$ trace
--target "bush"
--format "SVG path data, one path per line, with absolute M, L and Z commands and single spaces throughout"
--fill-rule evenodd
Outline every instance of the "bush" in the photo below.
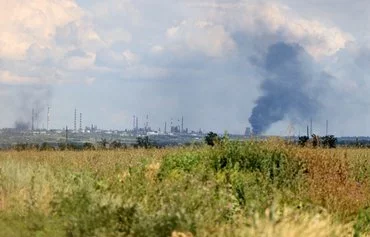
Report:
M 95 150 L 95 148 L 94 144 L 86 142 L 86 143 L 83 144 L 83 150 Z
M 326 136 L 321 138 L 321 142 L 323 147 L 328 148 L 336 148 L 337 140 L 338 139 L 334 137 L 336 136 L 331 135 L 330 136 Z
M 220 140 L 217 134 L 212 132 L 210 132 L 206 135 L 205 140 L 206 144 L 210 146 L 213 146 Z
M 257 143 L 253 143 L 249 142 L 244 144 L 239 144 L 235 142 L 226 142 L 226 144 L 211 152 L 210 160 L 215 171 L 232 171 L 245 172 L 249 173 L 258 172 L 278 186 L 285 186 L 289 187 L 296 184 L 297 181 L 300 180 L 304 170 L 304 164 L 296 159 L 289 157 L 287 153 L 282 150 L 276 149 L 267 149 Z
M 146 149 L 151 148 L 153 147 L 153 143 L 150 140 L 148 136 L 144 136 L 146 137 L 138 137 L 137 140 L 137 146 L 140 148 L 144 148 Z
M 307 136 L 301 136 L 300 138 L 299 136 L 298 143 L 299 145 L 303 147 L 306 146 L 307 142 L 309 141 L 309 137 Z
M 172 155 L 166 156 L 163 161 L 158 174 L 160 179 L 162 179 L 173 171 L 178 171 L 189 172 L 193 171 L 196 166 L 201 162 L 201 157 L 199 153 L 195 152 L 186 152 L 188 153 L 183 153 Z
M 368 207 L 367 209 L 361 210 L 357 217 L 356 223 L 354 225 L 355 234 L 353 235 L 356 237 L 362 236 L 361 233 L 369 233 L 370 231 L 370 210 Z
M 44 144 L 43 142 L 39 148 L 40 151 L 46 151 L 55 150 L 55 148 L 51 145 L 48 143 L 44 142 Z
M 110 144 L 110 148 L 113 149 L 119 149 L 123 147 L 123 144 L 119 141 L 114 141 Z

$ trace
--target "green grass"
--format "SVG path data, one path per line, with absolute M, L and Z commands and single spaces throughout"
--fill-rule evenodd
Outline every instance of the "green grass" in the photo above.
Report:
M 370 233 L 370 217 L 368 206 L 370 195 L 367 191 L 370 166 L 366 158 L 370 151 L 318 150 L 287 146 L 279 142 L 258 143 L 254 142 L 242 143 L 225 140 L 213 147 L 165 149 L 69 152 L 71 151 L 20 151 L 0 152 L 0 236 L 303 236 L 349 236 Z M 354 199 L 349 199 L 345 192 L 349 192 Z M 348 188 L 343 191 L 341 187 Z

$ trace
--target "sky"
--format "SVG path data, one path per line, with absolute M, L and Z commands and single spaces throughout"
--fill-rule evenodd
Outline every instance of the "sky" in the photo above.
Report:
M 74 109 L 83 114 L 83 125 L 89 126 L 93 124 L 106 129 L 131 129 L 133 115 L 138 116 L 141 127 L 148 113 L 151 128 L 163 130 L 165 121 L 176 123 L 184 115 L 184 126 L 192 130 L 224 132 L 243 134 L 246 127 L 250 127 L 252 112 L 261 110 L 261 101 L 273 100 L 264 113 L 274 113 L 279 108 L 280 114 L 266 124 L 263 133 L 274 135 L 304 134 L 306 125 L 312 117 L 315 133 L 325 133 L 325 121 L 329 119 L 329 132 L 338 136 L 350 136 L 370 135 L 370 83 L 369 79 L 370 73 L 370 2 L 363 0 L 158 0 L 12 0 L 0 0 L 0 98 L 1 112 L 0 127 L 13 127 L 16 121 L 30 122 L 32 107 L 39 111 L 39 127 L 46 126 L 46 107 L 50 106 L 51 128 L 73 127 Z M 272 53 L 279 45 L 286 50 L 295 49 L 299 59 L 280 58 L 280 54 Z M 268 68 L 267 62 L 274 62 L 281 70 Z M 299 72 L 291 67 L 291 62 L 303 69 Z M 314 108 L 306 106 L 313 104 Z

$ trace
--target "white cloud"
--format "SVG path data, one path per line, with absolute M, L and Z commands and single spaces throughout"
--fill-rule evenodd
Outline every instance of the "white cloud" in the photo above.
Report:
M 41 83 L 41 80 L 39 78 L 33 77 L 20 76 L 13 73 L 9 71 L 5 70 L 0 70 L 0 83 L 10 85 L 19 85 L 32 84 L 36 84 Z
M 75 56 L 67 57 L 66 60 L 66 68 L 69 70 L 82 70 L 91 69 L 94 65 L 96 58 L 96 54 L 94 53 L 86 53 L 86 55 L 79 56 Z
M 300 43 L 314 57 L 330 56 L 334 54 L 339 50 L 345 47 L 347 43 L 354 39 L 349 34 L 342 32 L 339 28 L 326 26 L 315 20 L 310 20 L 299 17 L 286 7 L 273 4 L 264 4 L 262 5 L 258 5 L 254 8 L 249 8 L 245 18 L 247 30 L 251 30 L 257 35 L 261 30 L 261 26 L 270 32 L 274 32 L 280 34 L 288 41 Z
M 105 44 L 99 35 L 94 29 L 94 25 L 84 18 L 83 20 L 75 21 L 61 27 L 57 29 L 56 37 L 56 41 L 58 45 L 66 48 L 71 50 L 76 49 L 81 49 L 85 51 L 95 51 L 105 46 Z
M 164 47 L 159 45 L 156 45 L 151 48 L 151 52 L 157 54 L 162 53 L 164 51 Z
M 129 50 L 127 50 L 123 52 L 123 56 L 126 62 L 130 65 L 134 64 L 139 62 L 140 58 L 135 54 Z
M 210 57 L 221 57 L 226 55 L 235 49 L 236 45 L 229 33 L 225 30 L 224 26 L 220 25 L 215 25 L 211 22 L 197 21 L 183 21 L 181 24 L 170 28 L 167 31 L 167 36 L 170 41 L 173 45 L 172 48 L 179 53 L 186 52 L 189 50 L 196 52 L 201 52 Z
M 2 58 L 15 59 L 22 59 L 26 56 L 26 52 L 31 44 L 37 43 L 42 47 L 50 47 L 52 46 L 56 28 L 77 20 L 83 15 L 83 12 L 73 0 L 58 1 L 56 0 L 20 0 L 14 1 L 0 0 L 0 55 Z
M 254 36 L 267 39 L 272 37 L 272 40 L 283 40 L 287 42 L 298 43 L 304 47 L 309 53 L 317 59 L 335 54 L 339 50 L 346 47 L 346 44 L 354 40 L 352 36 L 348 33 L 344 32 L 339 28 L 335 26 L 328 26 L 315 19 L 305 18 L 299 15 L 292 9 L 285 5 L 271 1 L 265 1 L 245 0 L 243 1 L 231 1 L 227 3 L 220 1 L 193 3 L 189 5 L 193 8 L 200 8 L 204 13 L 204 18 L 209 20 L 218 24 L 224 25 L 227 30 L 233 32 L 237 32 L 242 31 Z

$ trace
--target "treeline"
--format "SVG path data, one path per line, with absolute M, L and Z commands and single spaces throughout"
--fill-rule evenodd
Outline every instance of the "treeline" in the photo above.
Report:
M 129 149 L 133 149 L 146 148 L 144 149 L 159 148 L 157 149 L 168 147 L 181 145 L 182 146 L 200 145 L 202 143 L 192 143 L 188 142 L 183 144 L 174 143 L 170 142 L 163 142 L 156 141 L 147 136 L 143 137 L 137 137 L 136 142 L 134 143 L 125 143 L 117 140 L 111 141 L 106 139 L 102 139 L 96 143 L 84 142 L 86 143 L 71 143 L 73 142 L 65 143 L 49 143 L 45 142 L 40 144 L 25 143 L 21 143 L 1 148 L 0 150 L 7 150 L 24 151 L 28 150 L 47 151 L 64 151 L 69 150 L 73 151 L 96 150 L 106 150 Z
M 308 136 L 302 136 L 298 138 L 298 144 L 303 147 L 310 146 L 314 147 L 314 148 L 318 147 L 327 148 L 336 148 L 337 146 L 338 139 L 333 135 L 329 135 L 321 137 L 317 135 L 313 134 L 310 139 Z
M 318 147 L 327 148 L 345 147 L 352 148 L 370 148 L 370 140 L 364 139 L 347 140 L 343 139 L 339 139 L 337 138 L 333 135 L 331 135 L 320 137 L 314 134 L 313 134 L 311 138 L 307 136 L 302 136 L 298 138 L 298 145 L 305 147 L 309 146 L 314 148 Z

